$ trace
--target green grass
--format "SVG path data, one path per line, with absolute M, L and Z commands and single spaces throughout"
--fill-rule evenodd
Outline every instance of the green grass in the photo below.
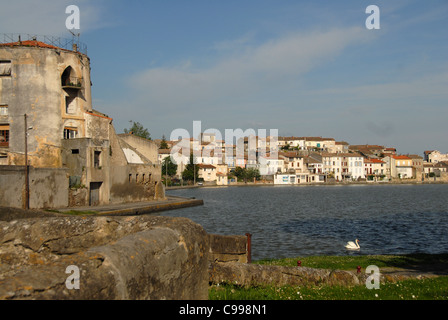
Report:
M 84 215 L 95 215 L 99 212 L 93 211 L 88 211 L 90 210 L 84 211 L 75 210 L 65 211 L 61 211 L 49 209 L 48 208 L 47 212 L 52 212 L 62 214 L 79 216 Z
M 63 214 L 72 215 L 95 215 L 98 213 L 95 211 L 81 211 L 72 210 L 68 211 L 62 212 Z
M 403 280 L 395 283 L 389 282 L 381 284 L 379 289 L 367 289 L 365 285 L 359 285 L 350 287 L 325 285 L 291 286 L 276 287 L 272 286 L 261 286 L 246 288 L 231 284 L 214 285 L 209 288 L 209 300 L 448 300 L 448 275 L 432 278 Z M 277 265 L 295 267 L 299 259 L 303 267 L 330 269 L 349 270 L 355 271 L 359 265 L 363 270 L 370 265 L 375 265 L 380 268 L 405 268 L 418 269 L 424 271 L 427 266 L 448 265 L 448 254 L 433 255 L 423 254 L 413 254 L 411 255 L 379 255 L 323 256 L 300 257 L 281 259 L 271 259 L 256 261 L 252 263 L 268 265 Z
M 297 266 L 297 261 L 301 260 L 301 266 L 306 267 L 328 269 L 351 270 L 356 270 L 357 266 L 361 266 L 363 271 L 368 265 L 375 265 L 381 268 L 387 267 L 398 268 L 416 267 L 430 264 L 441 263 L 448 264 L 448 254 L 440 254 L 436 255 L 424 254 L 411 254 L 407 255 L 364 255 L 342 256 L 318 256 L 300 257 L 280 259 L 269 259 L 254 261 L 253 263 L 266 265 Z
M 245 288 L 230 284 L 215 286 L 211 286 L 209 290 L 209 299 L 212 300 L 448 300 L 448 276 L 419 280 L 415 279 L 402 281 L 394 283 L 389 283 L 381 284 L 379 289 L 368 289 L 363 285 L 348 287 L 323 285 L 319 286 L 312 285 L 299 287 L 295 286 L 286 286 L 280 287 L 264 286 Z

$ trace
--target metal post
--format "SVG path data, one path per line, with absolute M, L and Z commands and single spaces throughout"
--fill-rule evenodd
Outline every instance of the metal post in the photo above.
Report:
M 24 125 L 25 125 L 24 129 L 25 137 L 24 141 L 25 145 L 25 209 L 29 209 L 29 172 L 28 159 L 27 134 L 28 136 L 27 127 L 28 129 L 27 122 L 27 116 L 28 115 L 24 114 Z
M 194 159 L 193 157 L 193 161 L 194 175 L 194 184 L 193 184 L 195 187 L 196 183 L 196 175 L 195 177 L 196 169 Z
M 165 171 L 166 175 L 165 179 L 166 189 L 167 187 L 167 180 L 168 176 L 167 172 L 168 162 L 168 157 L 166 157 L 165 159 L 165 163 L 166 171 L 165 169 L 166 173 Z
M 246 233 L 247 239 L 247 263 L 251 264 L 251 236 L 253 236 L 249 233 Z

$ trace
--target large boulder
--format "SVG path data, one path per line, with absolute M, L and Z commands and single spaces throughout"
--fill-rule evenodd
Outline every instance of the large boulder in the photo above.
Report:
M 157 217 L 147 215 L 124 217 L 55 217 L 19 219 L 10 221 L 0 221 L 0 299 L 177 299 L 208 299 L 208 237 L 202 227 L 188 219 L 182 218 Z M 79 278 L 74 278 L 73 267 L 79 271 Z M 79 285 L 79 289 L 72 285 L 76 280 Z

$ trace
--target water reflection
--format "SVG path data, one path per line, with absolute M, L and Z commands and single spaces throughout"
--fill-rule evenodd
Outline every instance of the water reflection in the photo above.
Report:
M 204 199 L 204 206 L 164 212 L 163 215 L 187 217 L 200 224 L 210 233 L 243 235 L 249 231 L 252 235 L 252 250 L 254 259 L 287 257 L 313 255 L 378 254 L 398 254 L 418 252 L 433 253 L 448 253 L 448 203 L 447 199 L 448 185 L 377 185 L 373 186 L 309 186 L 201 188 L 197 189 L 171 190 L 169 194 Z M 347 241 L 353 241 L 358 238 L 362 249 L 357 253 L 346 251 L 344 246 Z

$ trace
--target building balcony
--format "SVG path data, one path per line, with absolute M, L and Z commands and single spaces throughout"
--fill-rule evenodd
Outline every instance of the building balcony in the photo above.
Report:
M 82 78 L 72 77 L 68 77 L 62 80 L 62 88 L 65 89 L 71 89 L 78 90 L 82 89 Z

